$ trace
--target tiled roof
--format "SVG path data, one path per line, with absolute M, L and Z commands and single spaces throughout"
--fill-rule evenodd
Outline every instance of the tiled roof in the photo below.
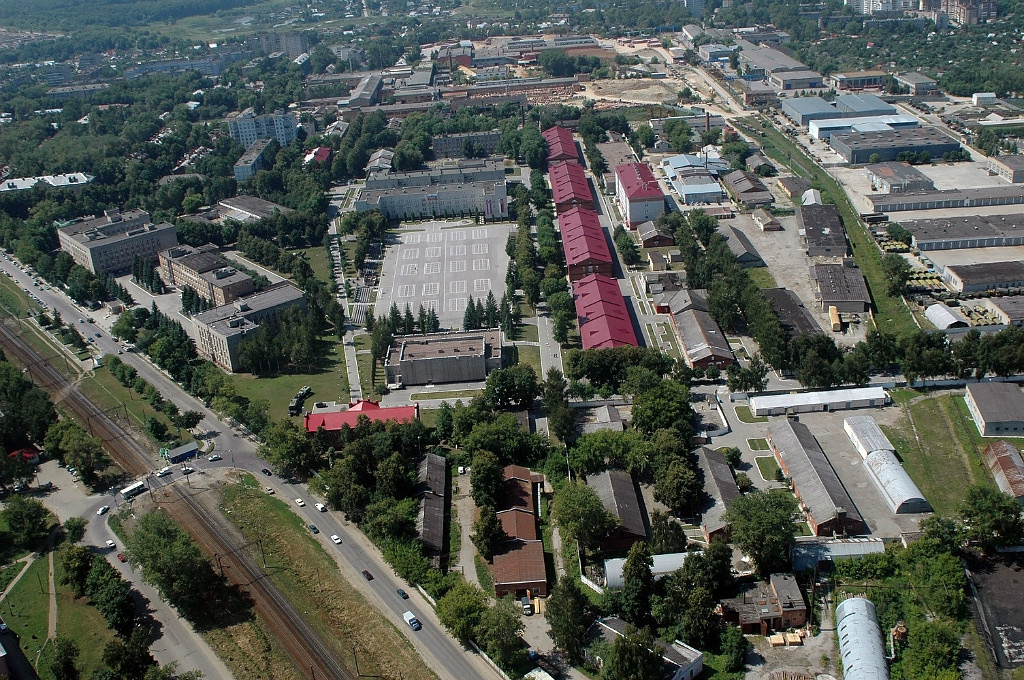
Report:
M 612 262 L 611 253 L 606 240 L 605 233 L 600 224 L 598 216 L 594 211 L 581 207 L 577 207 L 569 210 L 558 217 L 559 228 L 561 232 L 567 265 L 573 265 L 589 261 L 608 263 Z
M 322 425 L 328 431 L 338 431 L 345 425 L 355 427 L 360 415 L 364 415 L 372 422 L 384 421 L 405 422 L 411 422 L 418 417 L 418 406 L 411 406 L 384 408 L 380 407 L 379 402 L 364 400 L 350 404 L 349 410 L 305 415 L 304 422 L 307 432 L 313 433 Z
M 564 161 L 552 164 L 549 168 L 549 174 L 554 204 L 559 205 L 564 203 L 583 204 L 592 204 L 593 200 L 591 190 L 584 171 L 578 164 Z
M 616 167 L 617 182 L 622 186 L 625 193 L 629 200 L 663 199 L 664 195 L 649 165 L 645 163 L 626 163 Z
M 542 133 L 543 138 L 547 141 L 549 150 L 548 155 L 548 160 L 574 160 L 578 159 L 578 152 L 571 131 L 562 127 L 555 126 L 546 130 Z

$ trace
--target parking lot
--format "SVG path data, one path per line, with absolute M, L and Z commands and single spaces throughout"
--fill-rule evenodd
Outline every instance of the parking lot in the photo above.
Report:
M 436 311 L 442 329 L 461 329 L 466 306 L 471 299 L 483 300 L 491 291 L 499 302 L 505 290 L 505 277 L 509 259 L 505 251 L 508 236 L 515 227 L 509 223 L 480 225 L 466 220 L 456 222 L 424 222 L 399 231 L 397 243 L 388 247 L 382 271 L 376 308 L 378 315 L 385 315 L 394 302 L 403 311 L 408 304 L 415 315 L 420 306 Z

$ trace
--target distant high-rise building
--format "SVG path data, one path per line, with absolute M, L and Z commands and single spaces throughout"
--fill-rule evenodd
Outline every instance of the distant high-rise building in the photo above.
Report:
M 251 106 L 235 116 L 228 118 L 229 134 L 235 141 L 248 148 L 256 141 L 262 139 L 276 139 L 283 147 L 295 140 L 297 120 L 295 114 L 286 112 L 282 109 L 273 113 L 256 115 Z

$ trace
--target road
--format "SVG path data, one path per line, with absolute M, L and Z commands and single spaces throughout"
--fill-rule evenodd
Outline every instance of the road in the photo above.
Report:
M 440 627 L 431 607 L 403 581 L 397 579 L 376 548 L 372 546 L 355 526 L 345 521 L 336 513 L 318 514 L 310 505 L 303 509 L 295 508 L 310 524 L 315 519 L 322 532 L 319 538 L 330 547 L 328 535 L 336 533 L 343 539 L 342 550 L 338 552 L 343 571 L 357 588 L 410 639 L 419 652 L 432 661 L 431 667 L 440 677 L 455 680 L 496 677 L 496 673 L 475 654 L 467 651 Z M 187 394 L 166 374 L 140 355 L 125 353 L 120 357 L 183 411 L 196 410 L 204 416 L 197 430 L 206 431 L 223 460 L 216 463 L 203 462 L 203 466 L 230 466 L 255 473 L 268 466 L 257 454 L 257 444 L 233 431 L 200 401 Z M 86 335 L 93 337 L 95 347 L 104 354 L 114 354 L 121 346 L 109 336 L 109 327 L 115 319 L 89 313 L 76 306 L 63 293 L 34 289 L 38 296 Z M 141 475 L 163 466 L 155 450 L 146 449 L 131 440 L 134 460 L 118 461 L 131 475 Z M 400 586 L 410 593 L 424 626 L 417 634 L 407 627 L 401 616 L 405 609 L 393 594 Z M 0 259 L 0 269 L 11 273 L 20 286 L 32 289 L 31 278 L 10 261 Z M 307 489 L 275 479 L 285 497 L 310 499 Z M 268 584 L 257 564 L 253 562 L 239 566 L 237 573 L 253 572 L 249 583 Z M 94 429 L 108 444 L 131 439 L 117 424 L 110 423 L 117 431 L 105 434 Z M 81 418 L 82 422 L 92 423 L 106 416 L 91 406 L 92 414 Z M 65 388 L 63 392 L 65 405 L 73 394 L 81 397 L 76 388 Z M 377 577 L 367 585 L 360 574 L 364 568 Z M 149 477 L 158 486 L 171 482 L 177 475 L 164 478 Z M 237 546 L 221 546 L 220 554 L 232 553 Z M 13 333 L 0 333 L 5 343 L 14 341 Z M 211 530 L 207 540 L 213 542 L 217 537 L 217 530 Z M 302 661 L 295 664 L 300 668 L 308 668 L 309 663 Z M 29 359 L 28 363 L 39 364 L 42 359 Z M 33 366 L 34 370 L 46 368 L 57 374 L 47 366 Z M 345 677 L 341 674 L 332 674 L 327 677 Z M 193 529 L 192 521 L 183 525 Z

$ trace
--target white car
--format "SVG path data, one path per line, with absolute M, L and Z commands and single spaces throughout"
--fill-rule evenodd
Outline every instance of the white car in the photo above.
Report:
M 315 508 L 320 512 L 327 512 L 327 508 L 324 504 L 320 503 L 315 503 Z
M 117 546 L 113 540 L 107 540 L 106 543 L 107 548 L 112 549 L 113 549 Z
M 196 471 L 195 470 L 194 468 L 187 466 L 182 466 L 181 470 L 182 474 L 187 475 L 191 474 Z
M 219 454 L 213 454 L 208 457 L 208 461 L 213 462 L 219 461 L 223 459 L 222 458 Z
M 341 544 L 342 543 L 342 539 L 336 534 L 335 534 L 330 537 L 333 543 L 337 544 Z
M 168 475 L 172 473 L 170 466 L 165 466 L 155 473 L 157 477 L 163 477 Z
M 97 510 L 97 515 L 101 516 L 105 514 L 110 510 L 110 506 L 109 505 L 105 505 L 103 506 Z
M 265 489 L 266 493 L 270 495 L 274 495 L 276 493 L 273 487 L 267 486 Z
M 299 498 L 295 499 L 296 504 L 300 507 L 305 507 L 305 503 L 303 499 Z

